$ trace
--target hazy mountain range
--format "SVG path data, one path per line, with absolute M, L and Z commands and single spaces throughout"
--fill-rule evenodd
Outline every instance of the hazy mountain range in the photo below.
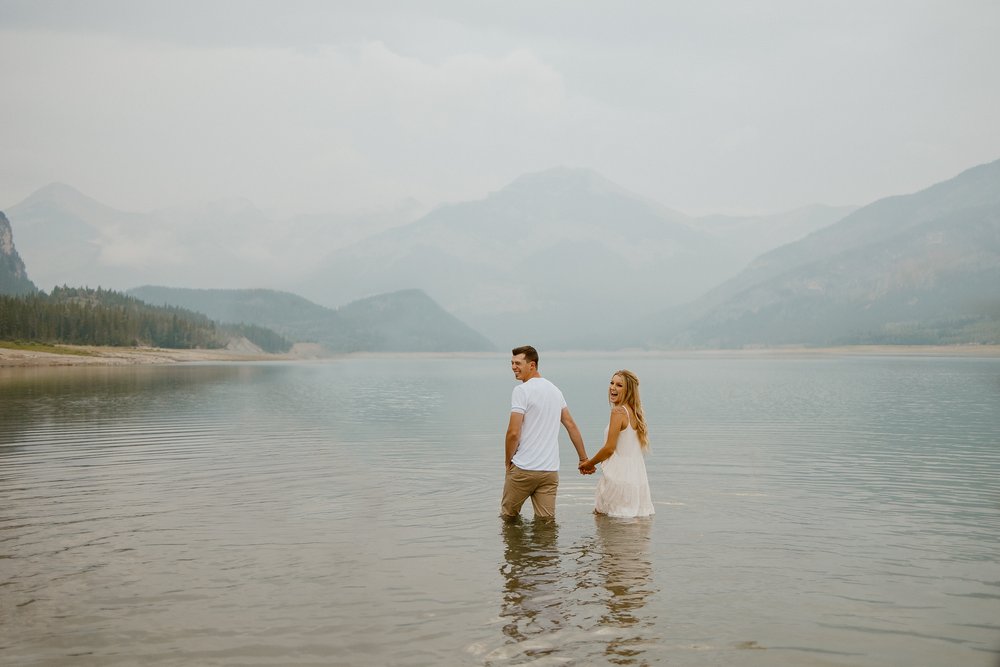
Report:
M 862 208 L 815 206 L 768 216 L 687 216 L 635 195 L 586 169 L 559 168 L 524 176 L 481 200 L 445 205 L 407 222 L 419 210 L 412 204 L 383 215 L 345 221 L 323 216 L 276 222 L 243 201 L 140 214 L 115 211 L 63 185 L 47 186 L 8 211 L 22 257 L 36 283 L 100 284 L 120 289 L 157 282 L 175 287 L 211 288 L 212 313 L 191 304 L 192 293 L 174 290 L 168 302 L 220 318 L 224 308 L 243 310 L 256 298 L 275 304 L 295 298 L 303 316 L 293 340 L 320 340 L 326 327 L 343 329 L 326 343 L 341 350 L 351 335 L 377 337 L 391 347 L 392 329 L 342 318 L 355 307 L 370 314 L 389 304 L 410 321 L 425 312 L 450 323 L 452 334 L 471 326 L 470 349 L 482 349 L 483 334 L 500 349 L 528 342 L 550 348 L 592 348 L 814 344 L 849 342 L 990 342 L 998 333 L 998 202 L 1000 198 L 1000 161 L 968 170 L 955 178 L 912 195 L 889 197 Z M 292 326 L 283 315 L 238 319 L 289 334 Z M 219 288 L 270 287 L 268 290 L 220 292 Z
M 645 345 L 726 347 L 759 344 L 917 343 L 1000 342 L 1000 161 L 969 169 L 956 177 L 914 194 L 885 198 L 858 210 L 837 223 L 760 256 L 743 271 L 689 304 L 662 313 L 635 327 L 646 335 Z
M 818 206 L 781 216 L 694 219 L 626 191 L 590 170 L 559 168 L 524 176 L 483 200 L 442 206 L 412 224 L 385 231 L 333 253 L 319 269 L 291 289 L 323 304 L 334 305 L 372 293 L 416 286 L 424 290 L 455 315 L 506 348 L 528 339 L 545 346 L 574 347 L 603 336 L 613 343 L 622 314 L 654 310 L 691 299 L 735 273 L 760 252 L 801 237 L 836 220 L 852 210 Z
M 405 201 L 386 211 L 356 215 L 302 215 L 280 220 L 268 215 L 245 200 L 216 201 L 165 208 L 146 213 L 121 211 L 92 199 L 68 185 L 56 183 L 41 188 L 20 203 L 5 209 L 12 222 L 18 247 L 36 284 L 47 290 L 59 284 L 98 286 L 120 290 L 151 283 L 197 288 L 239 288 L 280 286 L 294 281 L 320 263 L 334 249 L 351 244 L 368 235 L 419 218 L 427 209 L 415 201 Z
M 142 286 L 128 291 L 130 295 L 152 305 L 171 305 L 202 313 L 218 322 L 254 324 L 275 331 L 291 341 L 317 343 L 332 352 L 374 351 L 385 352 L 430 352 L 491 351 L 495 349 L 490 341 L 445 311 L 420 290 L 407 290 L 363 299 L 334 310 L 317 305 L 295 294 L 265 289 L 243 290 L 191 289 L 154 286 Z

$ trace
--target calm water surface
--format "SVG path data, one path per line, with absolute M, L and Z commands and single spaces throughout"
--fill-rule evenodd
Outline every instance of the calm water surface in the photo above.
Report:
M 888 357 L 768 358 L 545 357 L 542 373 L 560 385 L 593 453 L 607 420 L 606 384 L 613 370 L 628 366 L 640 375 L 653 442 L 647 464 L 658 514 L 650 521 L 596 519 L 590 512 L 596 477 L 578 477 L 566 438 L 556 525 L 524 523 L 505 528 L 497 518 L 503 461 L 502 441 L 513 384 L 506 355 L 474 358 L 347 359 L 324 363 L 0 370 L 0 663 L 15 665 L 592 665 L 1000 665 L 1000 359 Z

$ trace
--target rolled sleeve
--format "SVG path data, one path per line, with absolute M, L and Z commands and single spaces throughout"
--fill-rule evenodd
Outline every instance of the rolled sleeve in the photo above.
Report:
M 522 384 L 516 387 L 515 387 L 512 393 L 511 404 L 511 412 L 522 414 L 526 413 L 527 405 L 527 399 L 526 392 Z

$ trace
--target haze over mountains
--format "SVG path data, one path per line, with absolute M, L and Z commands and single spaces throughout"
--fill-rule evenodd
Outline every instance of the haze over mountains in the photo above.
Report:
M 247 200 L 207 202 L 166 208 L 147 213 L 121 211 L 97 201 L 64 184 L 54 183 L 42 188 L 19 203 L 6 209 L 14 227 L 17 244 L 36 282 L 45 289 L 61 284 L 99 286 L 121 290 L 143 284 L 158 283 L 183 287 L 244 288 L 287 284 L 324 258 L 333 249 L 347 245 L 378 231 L 414 220 L 427 210 L 416 201 L 405 201 L 387 210 L 355 216 L 333 215 L 302 215 L 280 220 L 267 215 Z
M 362 299 L 373 309 L 380 295 L 396 294 L 390 302 L 419 304 L 440 318 L 456 317 L 454 332 L 467 325 L 502 349 L 528 341 L 550 349 L 801 344 L 852 342 L 990 342 L 998 330 L 1000 163 L 994 161 L 913 195 L 889 197 L 862 208 L 814 206 L 768 216 L 688 216 L 633 194 L 590 170 L 559 168 L 524 176 L 482 200 L 444 205 L 422 216 L 413 202 L 385 214 L 347 222 L 323 216 L 276 221 L 243 201 L 138 214 L 114 210 L 60 184 L 44 188 L 8 211 L 17 244 L 29 272 L 38 284 L 100 285 L 120 289 L 155 283 L 175 288 L 258 288 L 272 302 L 289 298 L 273 290 L 291 291 L 333 311 Z M 243 292 L 213 293 L 214 309 L 229 297 L 234 308 L 248 297 Z M 190 308 L 191 293 L 174 290 L 171 303 Z M 281 317 L 269 319 L 280 333 Z
M 619 315 L 652 310 L 691 299 L 736 272 L 760 251 L 798 238 L 839 218 L 851 210 L 817 207 L 799 212 L 799 225 L 789 227 L 781 216 L 723 220 L 716 218 L 696 224 L 694 219 L 637 196 L 586 169 L 558 168 L 522 177 L 485 199 L 440 207 L 410 225 L 386 231 L 333 253 L 322 267 L 292 289 L 320 303 L 332 305 L 363 296 L 367 291 L 380 292 L 415 286 L 425 290 L 456 316 L 497 341 L 533 340 L 544 346 L 577 347 L 601 337 L 613 344 Z M 727 234 L 726 223 L 738 233 Z
M 816 206 L 774 216 L 693 218 L 632 194 L 588 169 L 557 168 L 524 176 L 483 200 L 445 205 L 407 224 L 401 223 L 420 209 L 412 202 L 388 214 L 345 222 L 319 216 L 274 221 L 245 201 L 211 204 L 143 214 L 114 210 L 64 185 L 49 185 L 8 210 L 15 225 L 19 247 L 38 285 L 98 285 L 124 290 L 144 283 L 195 288 L 275 288 L 294 292 L 333 309 L 362 298 L 414 288 L 421 289 L 444 308 L 497 343 L 531 339 L 544 346 L 574 347 L 603 336 L 615 339 L 611 311 L 647 312 L 690 299 L 735 273 L 760 252 L 801 237 L 842 217 L 852 208 Z
M 967 170 L 954 178 L 911 195 L 885 198 L 852 213 L 839 222 L 797 241 L 763 254 L 739 274 L 693 302 L 665 312 L 636 329 L 653 333 L 644 343 L 659 346 L 689 345 L 733 347 L 751 344 L 810 344 L 1000 342 L 1000 160 Z

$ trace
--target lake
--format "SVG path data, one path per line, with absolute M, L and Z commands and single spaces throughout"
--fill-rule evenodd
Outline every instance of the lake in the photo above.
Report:
M 555 525 L 534 524 L 527 502 L 523 523 L 505 527 L 497 517 L 503 474 L 503 437 L 513 385 L 508 356 L 361 358 L 295 363 L 0 369 L 0 663 L 15 665 L 562 665 L 995 666 L 1000 664 L 1000 359 L 890 356 L 550 355 L 542 355 L 540 371 L 562 388 L 591 452 L 597 451 L 608 414 L 606 387 L 612 371 L 626 366 L 638 374 L 651 436 L 648 470 L 657 514 L 651 520 L 621 521 L 591 514 L 596 476 L 578 476 L 572 447 L 563 433 L 561 481 Z

